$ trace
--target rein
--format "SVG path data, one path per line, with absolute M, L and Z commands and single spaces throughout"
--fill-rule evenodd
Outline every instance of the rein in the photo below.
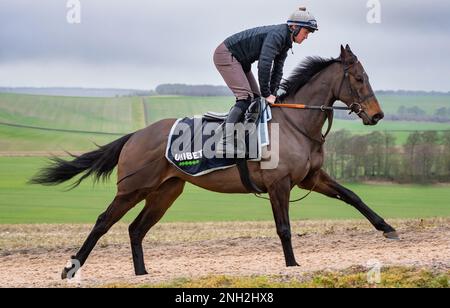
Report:
M 352 107 L 337 107 L 333 106 L 333 107 L 323 105 L 321 106 L 313 106 L 301 104 L 291 104 L 273 103 L 275 104 L 270 104 L 271 107 L 289 108 L 296 109 L 300 109 L 319 110 L 325 112 L 325 111 L 342 110 L 353 110 Z
M 327 113 L 328 127 L 326 133 L 322 136 L 322 140 L 318 140 L 301 131 L 308 138 L 321 144 L 323 144 L 331 129 L 333 121 L 333 110 L 343 110 L 350 111 L 350 114 L 354 112 L 358 115 L 362 112 L 362 106 L 358 103 L 354 103 L 349 107 L 343 107 L 327 106 L 323 105 L 319 106 L 313 106 L 301 104 L 289 104 L 275 103 L 269 105 L 272 107 L 286 108 L 297 109 L 312 110 L 316 110 L 324 112 L 331 111 L 331 113 Z

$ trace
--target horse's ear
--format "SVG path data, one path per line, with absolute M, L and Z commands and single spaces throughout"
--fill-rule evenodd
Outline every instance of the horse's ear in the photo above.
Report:
M 345 48 L 348 53 L 353 54 L 353 53 L 349 45 L 347 44 Z
M 345 63 L 349 64 L 354 63 L 356 57 L 355 56 L 351 50 L 349 45 L 347 44 L 345 48 L 341 45 L 341 53 L 340 58 L 343 63 Z
M 341 52 L 340 57 L 343 59 L 344 58 L 346 54 L 346 50 L 344 48 L 342 44 L 341 47 Z

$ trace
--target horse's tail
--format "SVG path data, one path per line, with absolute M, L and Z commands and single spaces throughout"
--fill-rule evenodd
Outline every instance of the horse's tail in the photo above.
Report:
M 116 140 L 109 144 L 102 146 L 98 146 L 97 150 L 83 154 L 80 156 L 76 156 L 69 153 L 74 159 L 70 161 L 67 161 L 57 157 L 50 158 L 52 162 L 48 167 L 44 168 L 28 182 L 31 184 L 39 184 L 48 186 L 57 185 L 67 181 L 79 174 L 84 173 L 82 177 L 71 186 L 72 189 L 78 186 L 83 180 L 92 175 L 97 183 L 100 179 L 104 181 L 108 179 L 118 162 L 121 151 L 124 146 L 134 133 L 133 133 Z

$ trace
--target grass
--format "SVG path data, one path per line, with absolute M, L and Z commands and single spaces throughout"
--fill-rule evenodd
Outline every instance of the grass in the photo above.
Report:
M 436 130 L 434 131 L 450 130 L 450 124 L 448 123 L 419 122 L 397 121 L 381 121 L 378 125 L 374 126 L 364 126 L 360 120 L 335 120 L 334 130 L 346 129 L 352 132 L 359 133 L 370 133 L 374 131 L 385 131 L 392 132 L 403 131 L 401 132 L 423 131 Z
M 49 128 L 90 131 L 95 131 L 113 133 L 126 133 L 135 130 L 138 126 L 142 127 L 143 121 L 136 112 L 135 105 L 142 106 L 141 99 L 137 97 L 115 98 L 91 98 L 23 95 L 11 94 L 0 94 L 0 121 L 4 122 Z
M 450 271 L 445 272 L 433 271 L 426 269 L 402 267 L 389 267 L 381 270 L 381 279 L 380 283 L 369 283 L 367 277 L 367 269 L 360 267 L 355 267 L 339 272 L 325 271 L 309 274 L 305 274 L 303 277 L 297 278 L 278 276 L 256 276 L 248 277 L 218 276 L 210 276 L 199 278 L 180 278 L 167 283 L 148 285 L 109 284 L 103 287 L 118 287 L 159 288 L 449 288 L 450 275 Z
M 93 98 L 42 96 L 10 94 L 0 94 L 0 122 L 55 129 L 82 131 L 90 131 L 108 133 L 125 134 L 139 129 L 145 126 L 143 99 L 138 97 L 124 98 Z M 0 125 L 0 152 L 37 151 L 60 151 L 64 150 L 77 151 L 92 149 L 93 143 L 104 144 L 118 138 L 118 136 L 72 132 L 62 132 L 41 130 Z
M 124 134 L 135 131 L 151 123 L 164 118 L 175 118 L 202 114 L 207 111 L 223 112 L 228 110 L 233 102 L 233 97 L 186 97 L 180 96 L 105 98 L 65 97 L 42 96 L 15 94 L 0 94 L 0 122 L 47 128 Z M 118 137 L 98 134 L 70 133 L 11 127 L 0 125 L 0 152 L 35 151 L 84 151 L 92 148 L 92 143 L 105 144 Z M 360 120 L 335 120 L 333 131 L 346 129 L 355 134 L 363 134 L 375 131 L 392 131 L 396 138 L 397 145 L 404 144 L 410 131 L 425 130 L 450 130 L 449 123 L 409 122 L 396 122 L 382 121 L 379 125 L 372 127 L 363 126 Z M 386 112 L 396 112 L 401 105 L 410 106 L 418 106 L 432 113 L 438 108 L 450 106 L 450 96 L 380 96 L 379 98 Z
M 450 95 L 440 96 L 433 96 L 411 95 L 378 95 L 377 97 L 383 110 L 387 114 L 395 114 L 401 106 L 410 107 L 416 106 L 420 108 L 425 111 L 429 115 L 434 115 L 436 110 L 442 107 L 450 108 Z
M 47 152 L 68 150 L 71 151 L 85 151 L 94 149 L 95 147 L 94 143 L 101 145 L 106 144 L 120 137 L 119 136 L 96 134 L 73 133 L 49 131 L 15 127 L 1 126 L 0 124 L 0 152 L 29 152 L 42 151 Z
M 93 223 L 99 214 L 105 210 L 115 195 L 114 177 L 106 184 L 93 185 L 89 180 L 74 190 L 65 192 L 65 186 L 53 187 L 31 186 L 26 184 L 27 180 L 46 164 L 46 160 L 42 158 L 24 157 L 0 157 L 0 224 L 47 223 Z M 162 220 L 166 222 L 242 221 L 269 221 L 273 219 L 270 205 L 268 201 L 258 199 L 251 195 L 228 195 L 209 192 L 188 184 L 183 194 L 174 204 Z M 450 188 L 444 186 L 392 185 L 347 184 L 346 186 L 356 192 L 373 209 L 383 216 L 389 218 L 409 218 L 450 217 L 450 207 L 447 202 L 450 198 Z M 295 220 L 302 219 L 356 219 L 363 218 L 359 212 L 344 203 L 313 193 L 304 201 L 291 207 L 291 218 Z M 129 222 L 137 216 L 142 204 L 133 209 L 123 220 Z M 294 188 L 292 195 L 293 198 L 307 193 Z
M 445 131 L 450 130 L 450 123 L 415 122 L 399 121 L 381 121 L 377 126 L 363 126 L 359 120 L 334 120 L 333 132 L 343 129 L 347 130 L 354 134 L 358 134 L 362 135 L 377 131 L 381 132 L 385 131 L 395 136 L 397 145 L 401 145 L 405 144 L 411 132 L 416 131 Z
M 150 122 L 154 122 L 161 119 L 168 118 L 176 118 L 203 114 L 208 111 L 225 112 L 231 108 L 234 99 L 231 97 L 198 97 L 170 96 L 166 97 L 163 96 L 159 97 L 150 97 L 145 99 L 145 103 L 147 107 L 147 116 Z

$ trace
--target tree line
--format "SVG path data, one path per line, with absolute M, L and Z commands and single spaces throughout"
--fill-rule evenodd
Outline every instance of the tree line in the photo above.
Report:
M 427 183 L 450 182 L 450 131 L 438 132 L 434 131 L 414 132 L 410 133 L 405 144 L 401 146 L 396 145 L 396 137 L 388 132 L 374 132 L 364 135 L 354 135 L 344 129 L 330 134 L 325 145 L 326 155 L 324 166 L 325 170 L 335 179 L 353 181 L 366 181 L 370 180 L 381 181 L 392 181 L 402 183 Z

